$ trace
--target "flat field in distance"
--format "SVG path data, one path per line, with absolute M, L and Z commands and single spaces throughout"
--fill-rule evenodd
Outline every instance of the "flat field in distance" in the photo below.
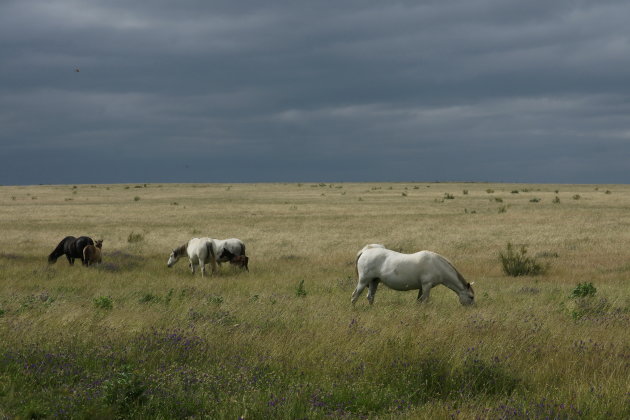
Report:
M 216 418 L 220 419 L 373 418 L 589 418 L 630 418 L 630 185 L 551 185 L 459 183 L 294 183 L 288 184 L 152 184 L 0 187 L 0 418 Z M 446 256 L 475 287 L 476 305 L 461 307 L 455 294 L 441 285 L 434 288 L 428 304 L 416 304 L 417 292 L 396 292 L 381 286 L 371 307 L 363 295 L 353 308 L 349 300 L 356 283 L 354 263 L 357 251 L 370 242 L 403 252 L 431 250 Z M 171 249 L 199 236 L 240 238 L 248 245 L 249 273 L 224 264 L 214 276 L 191 275 L 184 259 L 170 269 L 165 265 Z M 96 267 L 70 266 L 63 256 L 53 265 L 46 264 L 48 255 L 67 234 L 103 239 L 103 263 Z M 511 277 L 504 274 L 499 258 L 509 242 L 548 269 L 543 275 Z M 572 296 L 582 289 L 591 295 Z

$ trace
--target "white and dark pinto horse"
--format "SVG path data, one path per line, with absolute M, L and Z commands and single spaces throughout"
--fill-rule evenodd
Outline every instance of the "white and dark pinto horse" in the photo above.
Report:
M 205 275 L 205 264 L 211 264 L 213 274 L 217 270 L 216 260 L 216 255 L 214 251 L 213 240 L 210 238 L 204 237 L 206 238 L 192 238 L 185 244 L 173 249 L 168 260 L 167 265 L 170 269 L 181 257 L 188 256 L 189 260 L 189 267 L 192 273 L 195 274 L 195 265 L 199 265 L 202 277 Z
M 230 238 L 228 239 L 211 239 L 214 252 L 217 258 L 217 262 L 219 265 L 224 262 L 231 262 L 234 258 L 242 256 L 246 256 L 246 249 L 245 245 L 242 240 L 235 238 Z
M 430 251 L 422 251 L 412 254 L 404 254 L 390 250 L 379 244 L 371 244 L 366 246 L 357 254 L 356 265 L 358 277 L 358 284 L 352 295 L 351 302 L 355 303 L 364 289 L 369 286 L 368 297 L 369 304 L 373 304 L 375 293 L 380 282 L 392 289 L 400 291 L 414 290 L 419 289 L 418 300 L 425 301 L 429 298 L 430 290 L 435 286 L 441 284 L 452 290 L 457 294 L 462 305 L 468 305 L 474 303 L 474 292 L 472 288 L 472 283 L 468 283 L 464 278 L 447 259 L 440 255 Z

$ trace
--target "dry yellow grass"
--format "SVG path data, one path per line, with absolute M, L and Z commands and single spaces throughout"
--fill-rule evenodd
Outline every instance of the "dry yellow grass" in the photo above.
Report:
M 512 396 L 522 406 L 547 400 L 577 407 L 574 411 L 557 411 L 559 417 L 592 417 L 628 413 L 630 334 L 627 327 L 630 316 L 630 186 L 615 185 L 543 185 L 427 183 L 305 184 L 157 184 L 0 187 L 0 319 L 0 334 L 11 337 L 0 349 L 4 351 L 33 343 L 72 340 L 82 343 L 98 342 L 100 336 L 123 341 L 152 329 L 194 328 L 195 333 L 214 344 L 214 355 L 238 353 L 254 359 L 262 355 L 296 370 L 299 365 L 324 388 L 339 379 L 340 372 L 352 373 L 363 360 L 367 376 L 355 379 L 358 386 L 380 377 L 397 358 L 415 360 L 436 351 L 456 368 L 470 357 L 497 361 L 523 382 Z M 354 259 L 361 246 L 374 241 L 407 253 L 427 248 L 448 257 L 469 281 L 475 281 L 476 305 L 472 308 L 461 307 L 452 291 L 436 287 L 428 305 L 416 305 L 414 293 L 393 292 L 382 285 L 371 308 L 363 297 L 353 309 L 349 301 L 355 284 Z M 166 266 L 169 250 L 195 236 L 238 237 L 246 241 L 251 272 L 243 273 L 226 266 L 214 277 L 191 276 L 184 261 L 169 270 Z M 461 417 L 500 417 L 499 405 L 511 403 L 507 396 L 482 395 L 453 403 L 452 399 L 434 399 L 397 410 L 367 413 L 373 417 L 433 418 L 454 415 Z M 85 235 L 103 239 L 104 270 L 70 267 L 62 257 L 53 267 L 46 264 L 47 255 L 65 235 Z M 515 278 L 504 276 L 497 256 L 509 242 L 527 246 L 528 254 L 551 266 L 544 276 Z M 576 304 L 567 297 L 579 282 L 592 282 L 606 306 L 589 317 L 576 320 L 570 315 Z M 256 419 L 257 403 L 244 397 L 235 406 Z M 92 300 L 110 296 L 113 310 L 97 310 Z M 297 297 L 294 290 L 302 279 L 308 296 Z M 130 233 L 140 233 L 144 239 L 134 244 L 127 241 Z M 233 412 L 219 412 L 218 417 L 230 418 Z M 553 414 L 553 406 L 539 416 Z M 326 414 L 313 410 L 314 418 Z

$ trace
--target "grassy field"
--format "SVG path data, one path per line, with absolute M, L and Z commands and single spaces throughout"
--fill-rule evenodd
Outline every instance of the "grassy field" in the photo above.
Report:
M 630 419 L 630 185 L 546 185 L 426 183 L 304 184 L 157 184 L 0 187 L 0 418 L 215 418 L 219 419 L 416 418 L 483 418 Z M 372 307 L 363 296 L 353 308 L 349 300 L 356 283 L 353 260 L 362 245 L 377 242 L 404 253 L 427 249 L 448 257 L 468 281 L 475 281 L 476 305 L 462 307 L 453 291 L 436 286 L 428 304 L 416 304 L 416 292 L 398 293 L 381 286 Z M 191 276 L 184 260 L 170 269 L 165 266 L 170 250 L 196 236 L 239 237 L 248 245 L 250 273 L 225 265 L 212 277 Z M 70 266 L 63 257 L 50 266 L 45 258 L 66 234 L 103 239 L 103 264 L 97 267 Z M 512 277 L 503 273 L 499 257 L 509 242 L 548 269 L 543 275 Z M 590 284 L 597 290 L 588 297 L 571 297 L 579 284 Z

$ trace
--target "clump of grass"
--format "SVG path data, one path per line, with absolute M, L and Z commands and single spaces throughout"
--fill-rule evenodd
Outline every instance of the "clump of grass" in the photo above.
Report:
M 131 232 L 128 236 L 127 240 L 129 244 L 130 243 L 136 243 L 144 241 L 144 235 L 143 235 L 140 233 Z
M 557 204 L 559 204 L 561 202 L 559 197 L 557 195 L 552 201 L 552 203 Z
M 574 194 L 576 195 L 573 195 L 573 198 L 574 200 L 578 200 L 582 197 L 578 194 Z
M 492 189 L 486 189 L 486 192 L 489 194 L 494 193 L 494 190 Z
M 98 308 L 107 310 L 111 310 L 113 307 L 113 302 L 110 296 L 101 296 L 99 297 L 94 299 L 94 305 Z
M 114 377 L 104 382 L 103 387 L 103 398 L 105 403 L 116 408 L 119 414 L 128 414 L 132 409 L 136 405 L 142 404 L 145 398 L 144 394 L 147 387 L 137 374 L 133 373 L 130 368 L 125 366 L 122 370 L 116 373 Z
M 302 279 L 296 288 L 295 293 L 297 297 L 305 297 L 307 294 L 307 292 L 304 286 L 304 280 Z
M 506 252 L 500 252 L 499 255 L 503 270 L 505 274 L 513 277 L 524 276 L 531 276 L 543 274 L 546 271 L 547 267 L 537 262 L 534 258 L 527 256 L 527 248 L 523 245 L 519 250 L 515 250 L 513 245 L 508 242 Z
M 444 199 L 455 199 L 455 196 L 449 193 L 444 193 Z
M 503 205 L 505 206 L 502 206 L 498 208 L 498 212 L 499 214 L 504 213 L 508 212 L 507 211 L 507 206 Z
M 146 293 L 148 294 L 144 294 L 139 300 L 140 303 L 145 303 L 158 302 L 161 300 L 159 296 L 154 295 L 150 293 Z
M 535 198 L 531 198 L 529 201 L 529 202 L 536 203 L 540 202 L 541 200 L 540 198 L 534 197 Z
M 224 301 L 223 297 L 218 295 L 208 296 L 208 302 L 213 304 L 218 305 L 222 304 Z
M 140 197 L 139 196 L 135 196 L 134 199 L 135 202 L 140 201 Z
M 463 195 L 468 195 L 469 191 L 466 189 L 465 189 L 462 191 Z

